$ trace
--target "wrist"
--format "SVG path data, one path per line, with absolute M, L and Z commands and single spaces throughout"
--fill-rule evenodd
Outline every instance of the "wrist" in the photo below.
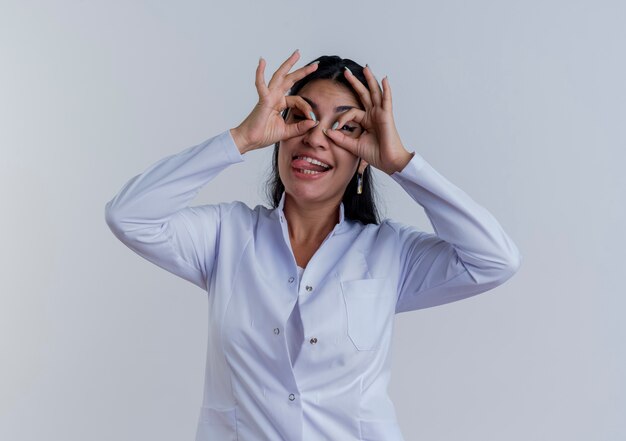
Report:
M 239 130 L 239 126 L 235 128 L 231 128 L 230 131 L 232 137 L 237 147 L 242 155 L 247 152 L 253 149 L 253 148 L 242 135 Z
M 396 172 L 401 172 L 413 158 L 414 156 L 414 152 L 409 152 L 405 150 L 398 160 L 395 163 L 393 168 L 389 174 L 390 175 Z

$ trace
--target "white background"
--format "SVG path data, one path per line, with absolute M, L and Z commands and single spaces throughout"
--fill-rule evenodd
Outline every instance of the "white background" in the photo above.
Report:
M 441 173 L 493 213 L 523 253 L 523 266 L 513 279 L 492 291 L 449 305 L 397 315 L 391 393 L 406 440 L 521 441 L 537 440 L 614 441 L 626 439 L 626 292 L 621 281 L 626 269 L 625 241 L 626 7 L 624 2 L 571 0 L 394 2 L 265 1 L 235 2 L 96 1 L 16 2 L 3 0 L 0 6 L 0 232 L 0 439 L 13 441 L 190 440 L 194 437 L 204 375 L 207 310 L 206 292 L 135 255 L 112 235 L 104 220 L 104 205 L 127 181 L 153 163 L 238 124 L 255 105 L 254 72 L 260 55 L 267 59 L 266 81 L 296 47 L 303 54 L 296 68 L 323 54 L 349 58 L 372 67 L 379 80 L 388 74 L 393 92 L 396 123 L 405 146 L 418 151 Z M 246 154 L 246 161 L 224 171 L 193 200 L 193 205 L 239 199 L 252 206 L 265 202 L 263 188 L 272 148 Z M 375 173 L 386 216 L 433 231 L 423 211 L 389 176 Z

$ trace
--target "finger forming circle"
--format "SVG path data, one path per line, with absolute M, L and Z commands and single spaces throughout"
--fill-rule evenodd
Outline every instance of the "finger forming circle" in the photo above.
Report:
M 303 112 L 306 117 L 311 119 L 309 114 L 312 110 L 311 106 L 301 97 L 297 95 L 291 95 L 285 97 L 287 104 L 288 108 L 297 108 Z
M 353 121 L 361 125 L 362 128 L 366 128 L 363 125 L 364 119 L 366 112 L 360 109 L 353 108 L 341 114 L 337 120 L 338 124 L 337 129 L 340 129 L 346 122 Z

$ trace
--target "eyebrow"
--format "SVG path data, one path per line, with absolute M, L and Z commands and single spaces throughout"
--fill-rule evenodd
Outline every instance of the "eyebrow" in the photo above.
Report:
M 335 107 L 335 113 L 338 113 L 346 111 L 353 108 L 357 108 L 354 106 L 345 105 L 343 106 L 339 106 Z M 302 96 L 302 97 L 306 102 L 310 104 L 313 109 L 317 109 L 317 104 L 309 98 Z

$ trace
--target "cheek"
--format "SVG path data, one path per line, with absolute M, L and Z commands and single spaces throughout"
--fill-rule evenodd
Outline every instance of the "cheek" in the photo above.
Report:
M 357 162 L 350 161 L 348 165 L 342 169 L 342 179 L 345 183 L 345 185 L 347 185 L 356 173 L 357 169 L 358 159 Z
M 343 163 L 346 164 L 345 169 L 347 170 L 346 172 L 350 177 L 354 175 L 356 173 L 358 166 L 359 162 L 359 158 L 352 154 L 344 151 L 345 155 L 342 159 Z
M 286 153 L 288 150 L 286 147 L 281 144 L 278 150 L 278 162 L 279 166 L 280 166 L 285 163 L 286 159 Z
M 279 176 L 284 183 L 284 181 L 285 176 L 287 169 L 287 167 L 283 160 L 279 156 L 278 165 L 278 172 Z
M 289 170 L 291 166 L 291 158 L 289 153 L 286 153 L 290 150 L 282 146 L 279 148 L 278 157 L 278 171 L 282 181 Z

